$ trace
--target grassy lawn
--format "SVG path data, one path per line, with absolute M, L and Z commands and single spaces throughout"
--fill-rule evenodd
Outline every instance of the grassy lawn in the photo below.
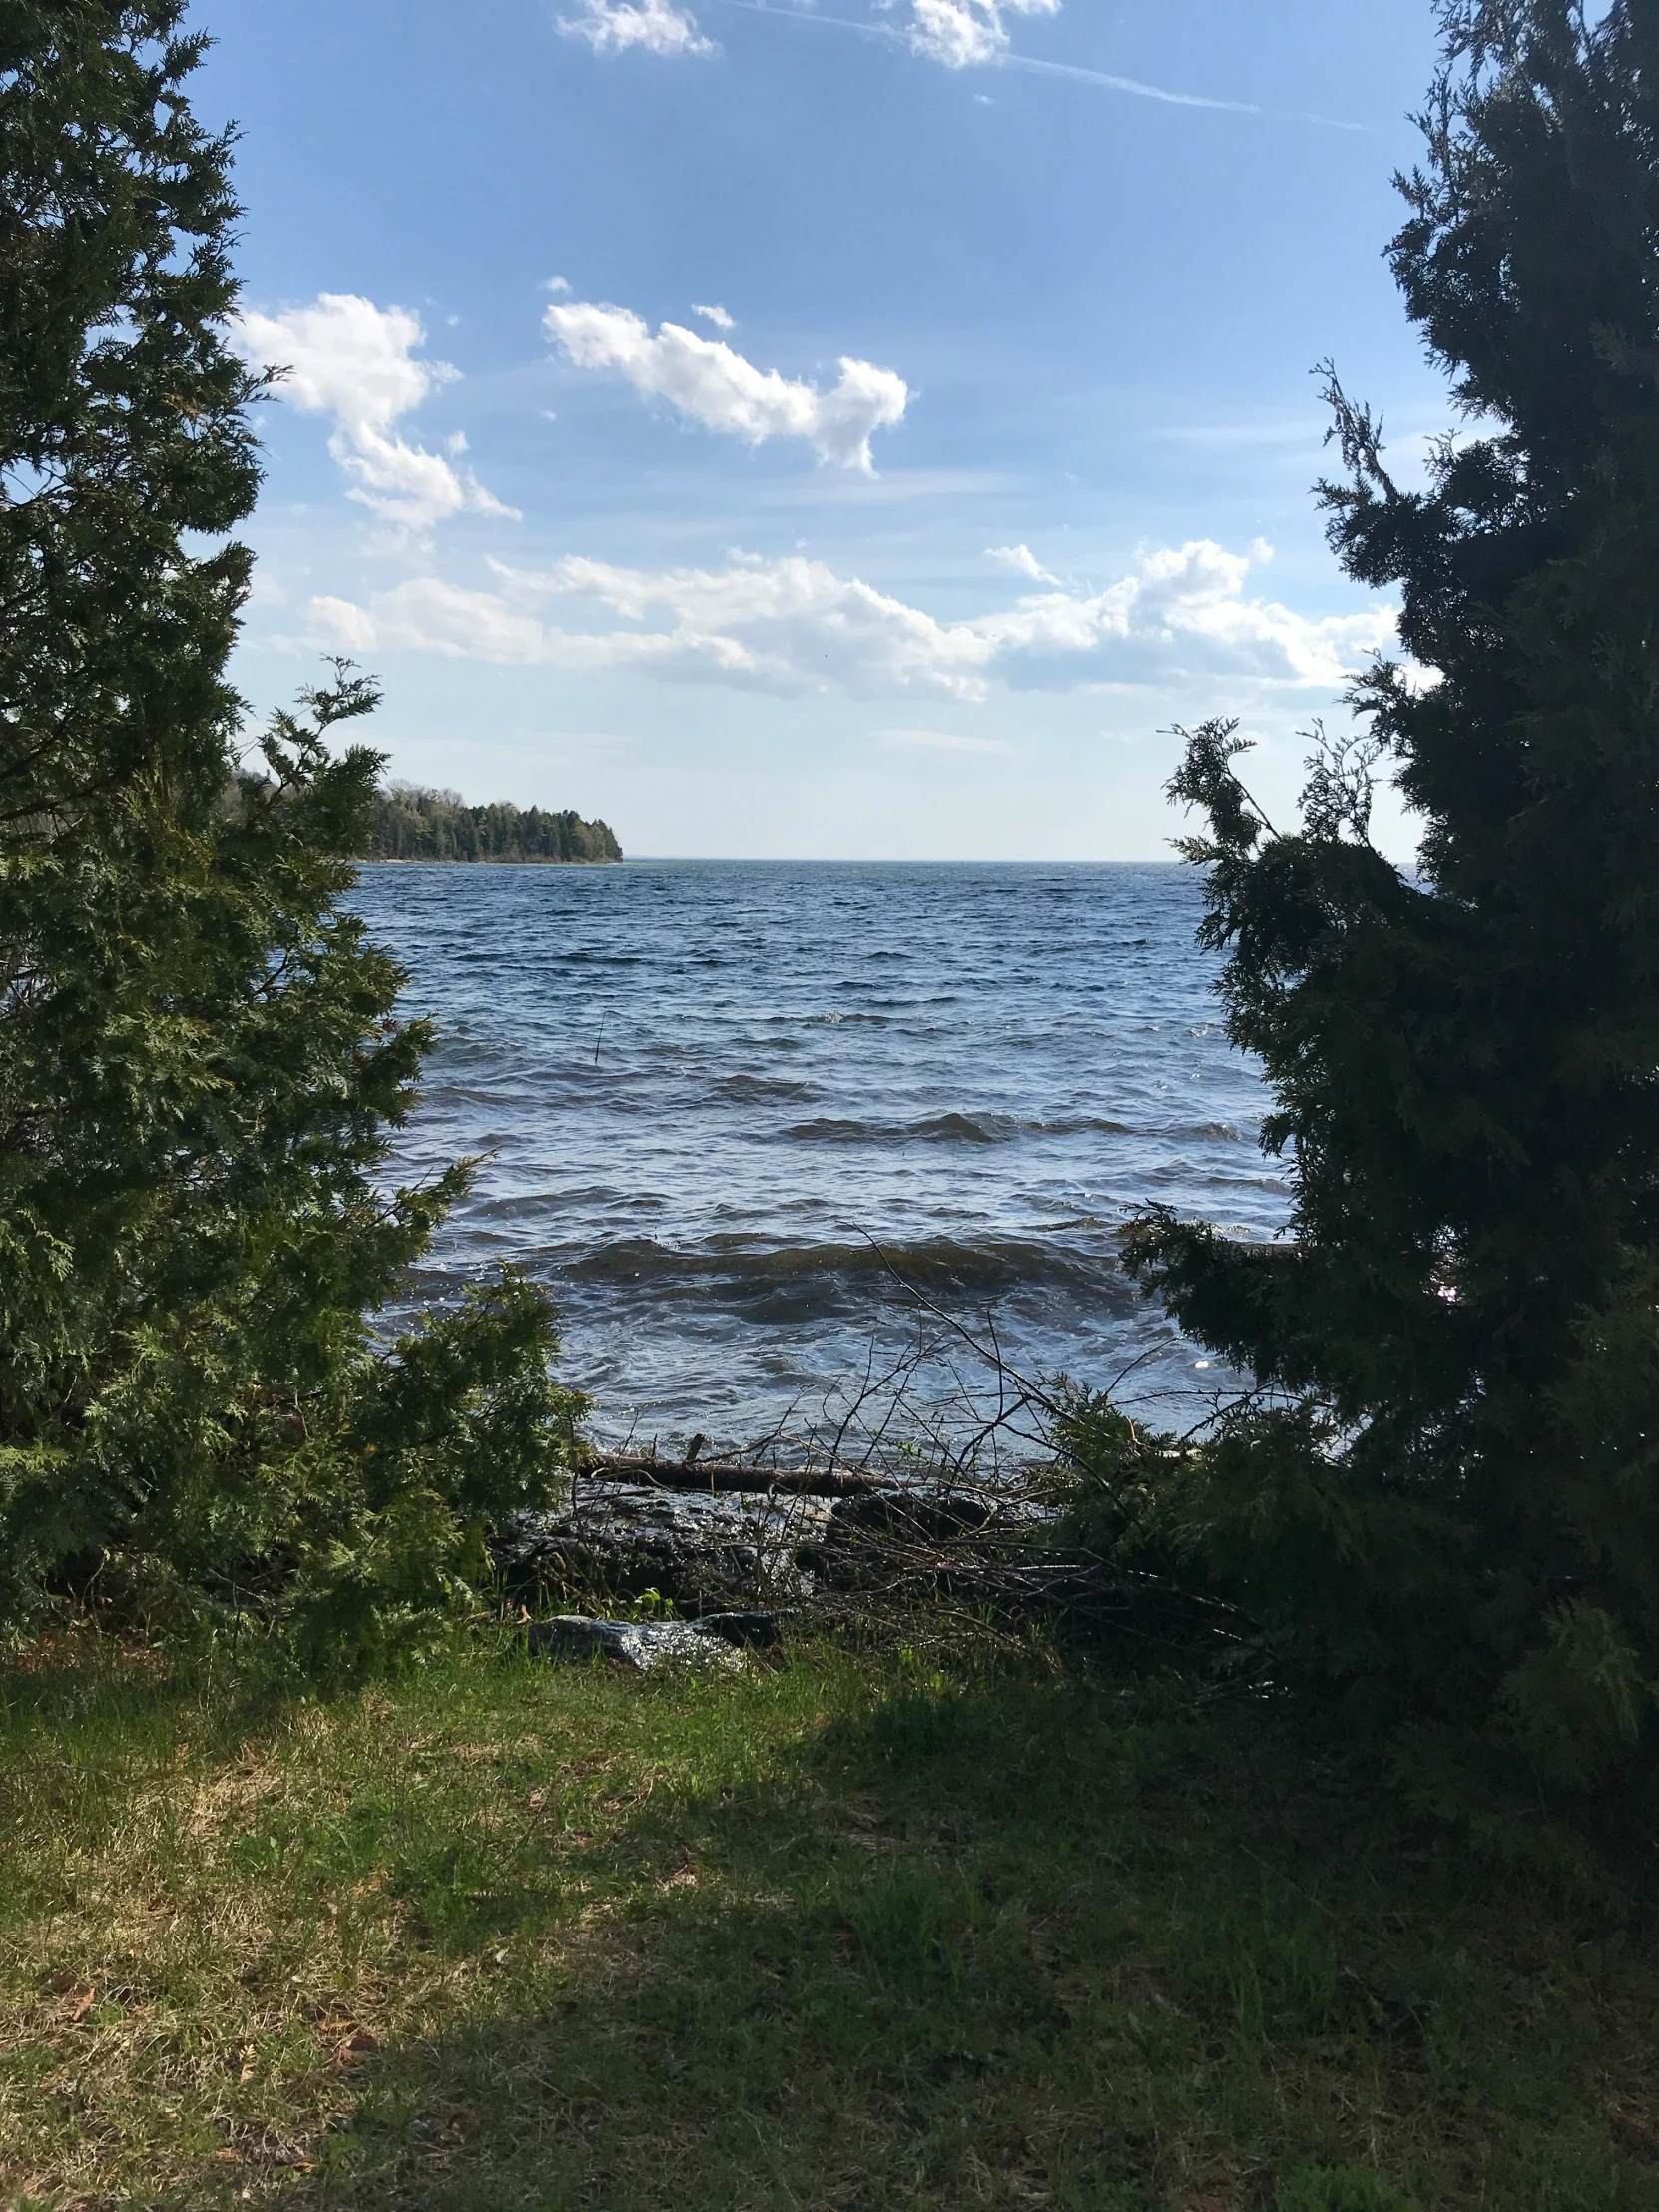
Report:
M 1073 2208 L 1377 2212 L 1409 2204 L 1597 2212 L 1659 2205 L 1658 1969 L 1638 1908 L 1566 1903 L 1412 1831 L 1358 1777 L 1257 1705 L 1203 1709 L 1033 1658 L 995 1671 L 807 1647 L 777 1669 L 736 1677 L 631 1678 L 475 1652 L 395 1685 L 300 1704 L 66 1649 L 0 1681 L 0 2204 L 515 2208 Z

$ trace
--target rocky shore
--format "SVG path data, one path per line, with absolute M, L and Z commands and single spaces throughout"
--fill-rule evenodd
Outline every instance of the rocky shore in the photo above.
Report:
M 568 1499 L 556 1510 L 519 1516 L 496 1537 L 496 1562 L 507 1591 L 529 1621 L 532 1647 L 555 1657 L 612 1660 L 641 1667 L 676 1658 L 728 1665 L 742 1649 L 770 1645 L 788 1623 L 951 1610 L 1007 1620 L 1063 1611 L 1156 1617 L 1181 1601 L 1150 1577 L 1133 1577 L 1066 1543 L 1058 1519 L 1025 1482 L 1008 1476 L 993 1485 L 879 1478 L 860 1468 L 769 1469 L 719 1463 L 612 1458 L 574 1475 Z

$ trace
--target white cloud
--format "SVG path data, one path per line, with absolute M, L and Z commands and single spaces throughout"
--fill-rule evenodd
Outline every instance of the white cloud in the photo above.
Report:
M 354 652 L 407 649 L 463 658 L 580 670 L 636 667 L 666 679 L 719 682 L 784 695 L 838 691 L 862 697 L 920 692 L 976 703 L 996 681 L 1016 690 L 1128 690 L 1175 684 L 1247 694 L 1341 687 L 1348 671 L 1393 637 L 1393 611 L 1379 601 L 1357 614 L 1312 619 L 1245 591 L 1253 558 L 1200 540 L 1143 554 L 1132 572 L 1098 595 L 1042 592 L 992 615 L 950 623 L 803 556 L 735 560 L 724 570 L 641 571 L 572 556 L 537 575 L 494 564 L 498 589 L 469 592 L 431 578 L 409 580 L 359 606 L 336 600 L 311 602 L 311 640 Z M 545 619 L 550 603 L 585 600 L 630 627 L 566 628 Z
M 468 471 L 457 471 L 448 460 L 393 435 L 393 425 L 439 387 L 460 377 L 451 364 L 412 357 L 426 339 L 419 317 L 400 307 L 380 308 L 358 295 L 322 294 L 311 304 L 273 317 L 248 311 L 232 325 L 233 343 L 256 366 L 283 366 L 289 371 L 277 391 L 303 411 L 334 416 L 329 451 L 351 481 L 350 495 L 387 522 L 417 534 L 461 510 L 512 516 Z M 465 451 L 464 435 L 449 442 L 452 455 Z
M 842 356 L 839 382 L 829 391 L 758 368 L 726 344 L 665 322 L 654 337 L 641 317 L 616 306 L 578 303 L 548 307 L 543 325 L 576 367 L 619 370 L 642 396 L 661 398 L 707 427 L 741 436 L 756 445 L 778 436 L 805 438 L 823 460 L 872 473 L 870 439 L 874 432 L 903 420 L 909 389 L 895 372 Z
M 1022 542 L 1018 545 L 989 548 L 985 549 L 985 557 L 997 562 L 1000 566 L 1034 581 L 1058 585 L 1059 579 L 1039 563 L 1027 545 Z
M 431 577 L 411 579 L 377 596 L 368 609 L 331 597 L 312 599 L 308 611 L 308 632 L 317 643 L 353 654 L 402 647 L 497 664 L 531 664 L 547 658 L 542 624 L 529 615 L 516 613 L 496 594 L 464 590 Z
M 735 320 L 721 304 L 700 304 L 694 303 L 690 309 L 693 313 L 705 319 L 723 332 L 729 332 L 736 327 Z
M 1011 41 L 1004 17 L 1011 15 L 1051 15 L 1059 12 L 1062 0 L 911 0 L 911 15 L 903 33 L 906 43 L 917 53 L 955 70 L 996 61 L 1005 54 Z
M 568 295 L 572 288 L 569 280 L 559 274 L 544 281 L 542 289 L 555 296 Z
M 616 53 L 635 48 L 659 56 L 708 56 L 717 50 L 700 32 L 694 17 L 665 0 L 583 0 L 583 12 L 577 17 L 560 17 L 558 27 L 565 36 L 583 40 L 598 54 Z

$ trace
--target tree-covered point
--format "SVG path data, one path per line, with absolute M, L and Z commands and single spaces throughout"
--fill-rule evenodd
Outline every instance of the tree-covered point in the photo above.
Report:
M 380 789 L 374 798 L 372 839 L 364 856 L 371 860 L 475 861 L 556 864 L 619 862 L 624 857 L 613 831 L 602 820 L 586 821 L 573 810 L 520 809 L 508 802 L 469 807 L 456 792 L 397 782 Z

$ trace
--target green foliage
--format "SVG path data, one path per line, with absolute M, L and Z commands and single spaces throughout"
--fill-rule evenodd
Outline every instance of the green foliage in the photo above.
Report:
M 1229 954 L 1222 987 L 1233 1041 L 1260 1056 L 1277 1098 L 1263 1141 L 1292 1166 L 1295 1250 L 1268 1257 L 1156 1211 L 1131 1234 L 1129 1265 L 1190 1333 L 1256 1378 L 1204 1449 L 1163 1456 L 1147 1485 L 1094 1416 L 1090 1483 L 1137 1541 L 1196 1566 L 1264 1624 L 1284 1666 L 1336 1678 L 1356 1702 L 1456 1754 L 1485 1790 L 1508 1743 L 1535 1781 L 1578 1792 L 1642 1771 L 1659 1660 L 1659 647 L 1651 617 L 1659 576 L 1659 17 L 1619 0 L 1593 24 L 1570 0 L 1452 0 L 1443 11 L 1448 57 L 1423 119 L 1425 162 L 1400 184 L 1410 213 L 1390 252 L 1408 311 L 1449 376 L 1467 427 L 1434 447 L 1423 489 L 1402 488 L 1385 469 L 1379 424 L 1327 376 L 1344 476 L 1321 487 L 1334 547 L 1356 580 L 1399 590 L 1405 662 L 1380 662 L 1351 693 L 1364 735 L 1319 742 L 1295 832 L 1276 831 L 1241 781 L 1233 723 L 1193 731 L 1171 794 L 1209 819 L 1184 851 L 1209 872 L 1202 941 Z M 1419 876 L 1402 876 L 1369 841 L 1373 779 L 1389 772 L 1425 824 Z
M 223 318 L 232 309 L 230 137 L 209 137 L 192 117 L 183 88 L 206 42 L 181 34 L 182 0 L 79 0 L 73 5 L 7 0 L 0 7 L 0 824 L 71 811 L 217 749 L 237 716 L 223 667 L 251 563 L 240 545 L 192 551 L 185 532 L 219 538 L 252 509 L 259 475 L 247 404 L 261 386 L 224 344 Z
M 313 1646 L 379 1652 L 449 1593 L 469 1522 L 545 1494 L 578 1406 L 547 1378 L 554 1326 L 542 1294 L 510 1278 L 388 1346 L 374 1326 L 466 1178 L 463 1166 L 411 1191 L 386 1188 L 389 1135 L 410 1111 L 428 1027 L 392 1018 L 403 973 L 336 904 L 368 835 L 380 756 L 360 746 L 329 752 L 330 732 L 374 707 L 374 689 L 346 669 L 270 725 L 258 771 L 236 758 L 242 706 L 224 676 L 250 563 L 223 535 L 252 505 L 258 475 L 246 408 L 258 388 L 228 350 L 229 144 L 199 131 L 182 89 L 202 44 L 179 36 L 176 0 L 43 7 L 0 0 L 0 1621 L 23 1618 L 44 1585 L 89 1579 L 158 1615 L 208 1601 L 293 1614 Z
M 1390 2184 L 1370 2167 L 1348 2165 L 1339 2167 L 1301 2167 L 1280 2182 L 1275 2196 L 1275 2212 L 1416 2212 L 1416 2201 Z
M 602 821 L 587 822 L 573 811 L 547 812 L 535 807 L 523 811 L 505 802 L 469 808 L 456 793 L 395 782 L 375 793 L 372 829 L 365 856 L 375 860 L 414 860 L 575 863 L 621 861 L 622 851 L 608 826 Z

